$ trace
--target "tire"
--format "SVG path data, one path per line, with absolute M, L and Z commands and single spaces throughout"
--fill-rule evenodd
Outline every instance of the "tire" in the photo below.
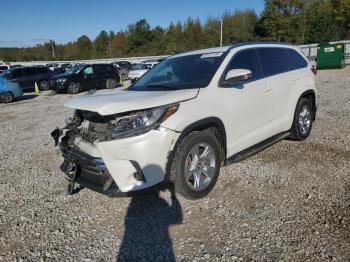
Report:
M 45 91 L 50 90 L 49 82 L 45 80 L 44 80 L 39 83 L 39 87 L 41 91 Z
M 5 104 L 10 103 L 14 101 L 14 95 L 10 92 L 5 92 L 1 94 L 0 95 L 0 102 L 5 103 Z
M 118 83 L 116 79 L 110 78 L 108 80 L 107 78 L 106 84 L 106 88 L 109 89 L 113 89 L 117 87 L 118 85 Z
M 218 143 L 214 133 L 209 129 L 200 132 L 196 131 L 190 133 L 183 138 L 178 145 L 175 151 L 170 170 L 170 181 L 174 186 L 176 192 L 189 199 L 198 199 L 207 195 L 213 188 L 217 180 L 219 174 L 221 161 L 220 158 L 220 151 Z
M 69 94 L 76 94 L 80 92 L 81 90 L 81 85 L 79 83 L 75 82 L 70 82 L 67 88 L 68 95 Z
M 312 108 L 312 104 L 310 100 L 304 97 L 305 98 L 300 98 L 296 107 L 295 113 L 291 130 L 291 135 L 290 137 L 292 140 L 299 141 L 305 140 L 310 134 L 312 127 L 313 117 L 314 113 Z

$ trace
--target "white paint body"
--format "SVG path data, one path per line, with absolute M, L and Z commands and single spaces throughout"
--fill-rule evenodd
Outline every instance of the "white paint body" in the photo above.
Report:
M 154 185 L 164 180 L 169 153 L 174 149 L 175 144 L 184 130 L 193 123 L 207 118 L 214 117 L 220 119 L 224 125 L 226 131 L 227 145 L 227 158 L 239 152 L 282 132 L 290 130 L 298 100 L 305 91 L 312 90 L 317 95 L 315 83 L 315 77 L 312 73 L 310 65 L 303 69 L 295 70 L 247 83 L 243 88 L 223 88 L 219 86 L 220 79 L 232 57 L 238 52 L 248 48 L 243 45 L 231 49 L 223 47 L 196 51 L 178 55 L 182 56 L 215 52 L 229 52 L 206 88 L 171 91 L 141 91 L 122 91 L 111 94 L 97 92 L 96 94 L 68 101 L 65 105 L 71 108 L 97 112 L 101 115 L 108 115 L 135 110 L 150 108 L 179 102 L 180 104 L 177 112 L 163 122 L 160 128 L 135 137 L 97 143 L 92 145 L 93 150 L 80 147 L 84 151 L 92 156 L 102 158 L 119 189 L 124 192 L 146 188 Z M 138 162 L 146 178 L 146 182 L 135 180 L 133 176 L 135 169 L 130 162 L 130 159 Z M 291 48 L 302 54 L 297 48 L 288 45 L 264 44 L 255 44 L 248 47 L 274 47 Z

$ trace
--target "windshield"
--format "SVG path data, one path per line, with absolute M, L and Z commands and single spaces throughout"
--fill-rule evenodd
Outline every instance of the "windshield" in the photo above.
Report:
M 65 72 L 66 75 L 77 74 L 86 66 L 83 65 L 78 65 L 80 66 L 75 66 L 71 68 Z
M 147 70 L 149 68 L 147 64 L 134 64 L 136 65 L 132 65 L 132 70 Z
M 212 78 L 226 55 L 226 53 L 219 52 L 221 53 L 200 54 L 183 56 L 167 59 L 157 65 L 135 83 L 130 89 L 136 91 L 148 91 L 162 89 L 176 90 L 179 89 L 202 88 L 207 87 Z

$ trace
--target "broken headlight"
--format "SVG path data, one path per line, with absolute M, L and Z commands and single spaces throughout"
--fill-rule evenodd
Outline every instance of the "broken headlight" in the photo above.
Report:
M 110 134 L 112 138 L 117 139 L 123 138 L 140 135 L 145 133 L 160 126 L 160 124 L 177 111 L 179 105 L 173 105 L 167 106 L 154 108 L 140 111 L 134 112 L 129 115 L 124 116 L 116 119 L 116 123 L 110 130 Z

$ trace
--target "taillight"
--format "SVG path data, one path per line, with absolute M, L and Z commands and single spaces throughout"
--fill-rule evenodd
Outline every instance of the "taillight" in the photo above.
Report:
M 317 69 L 315 65 L 312 65 L 311 70 L 316 77 L 317 74 Z

